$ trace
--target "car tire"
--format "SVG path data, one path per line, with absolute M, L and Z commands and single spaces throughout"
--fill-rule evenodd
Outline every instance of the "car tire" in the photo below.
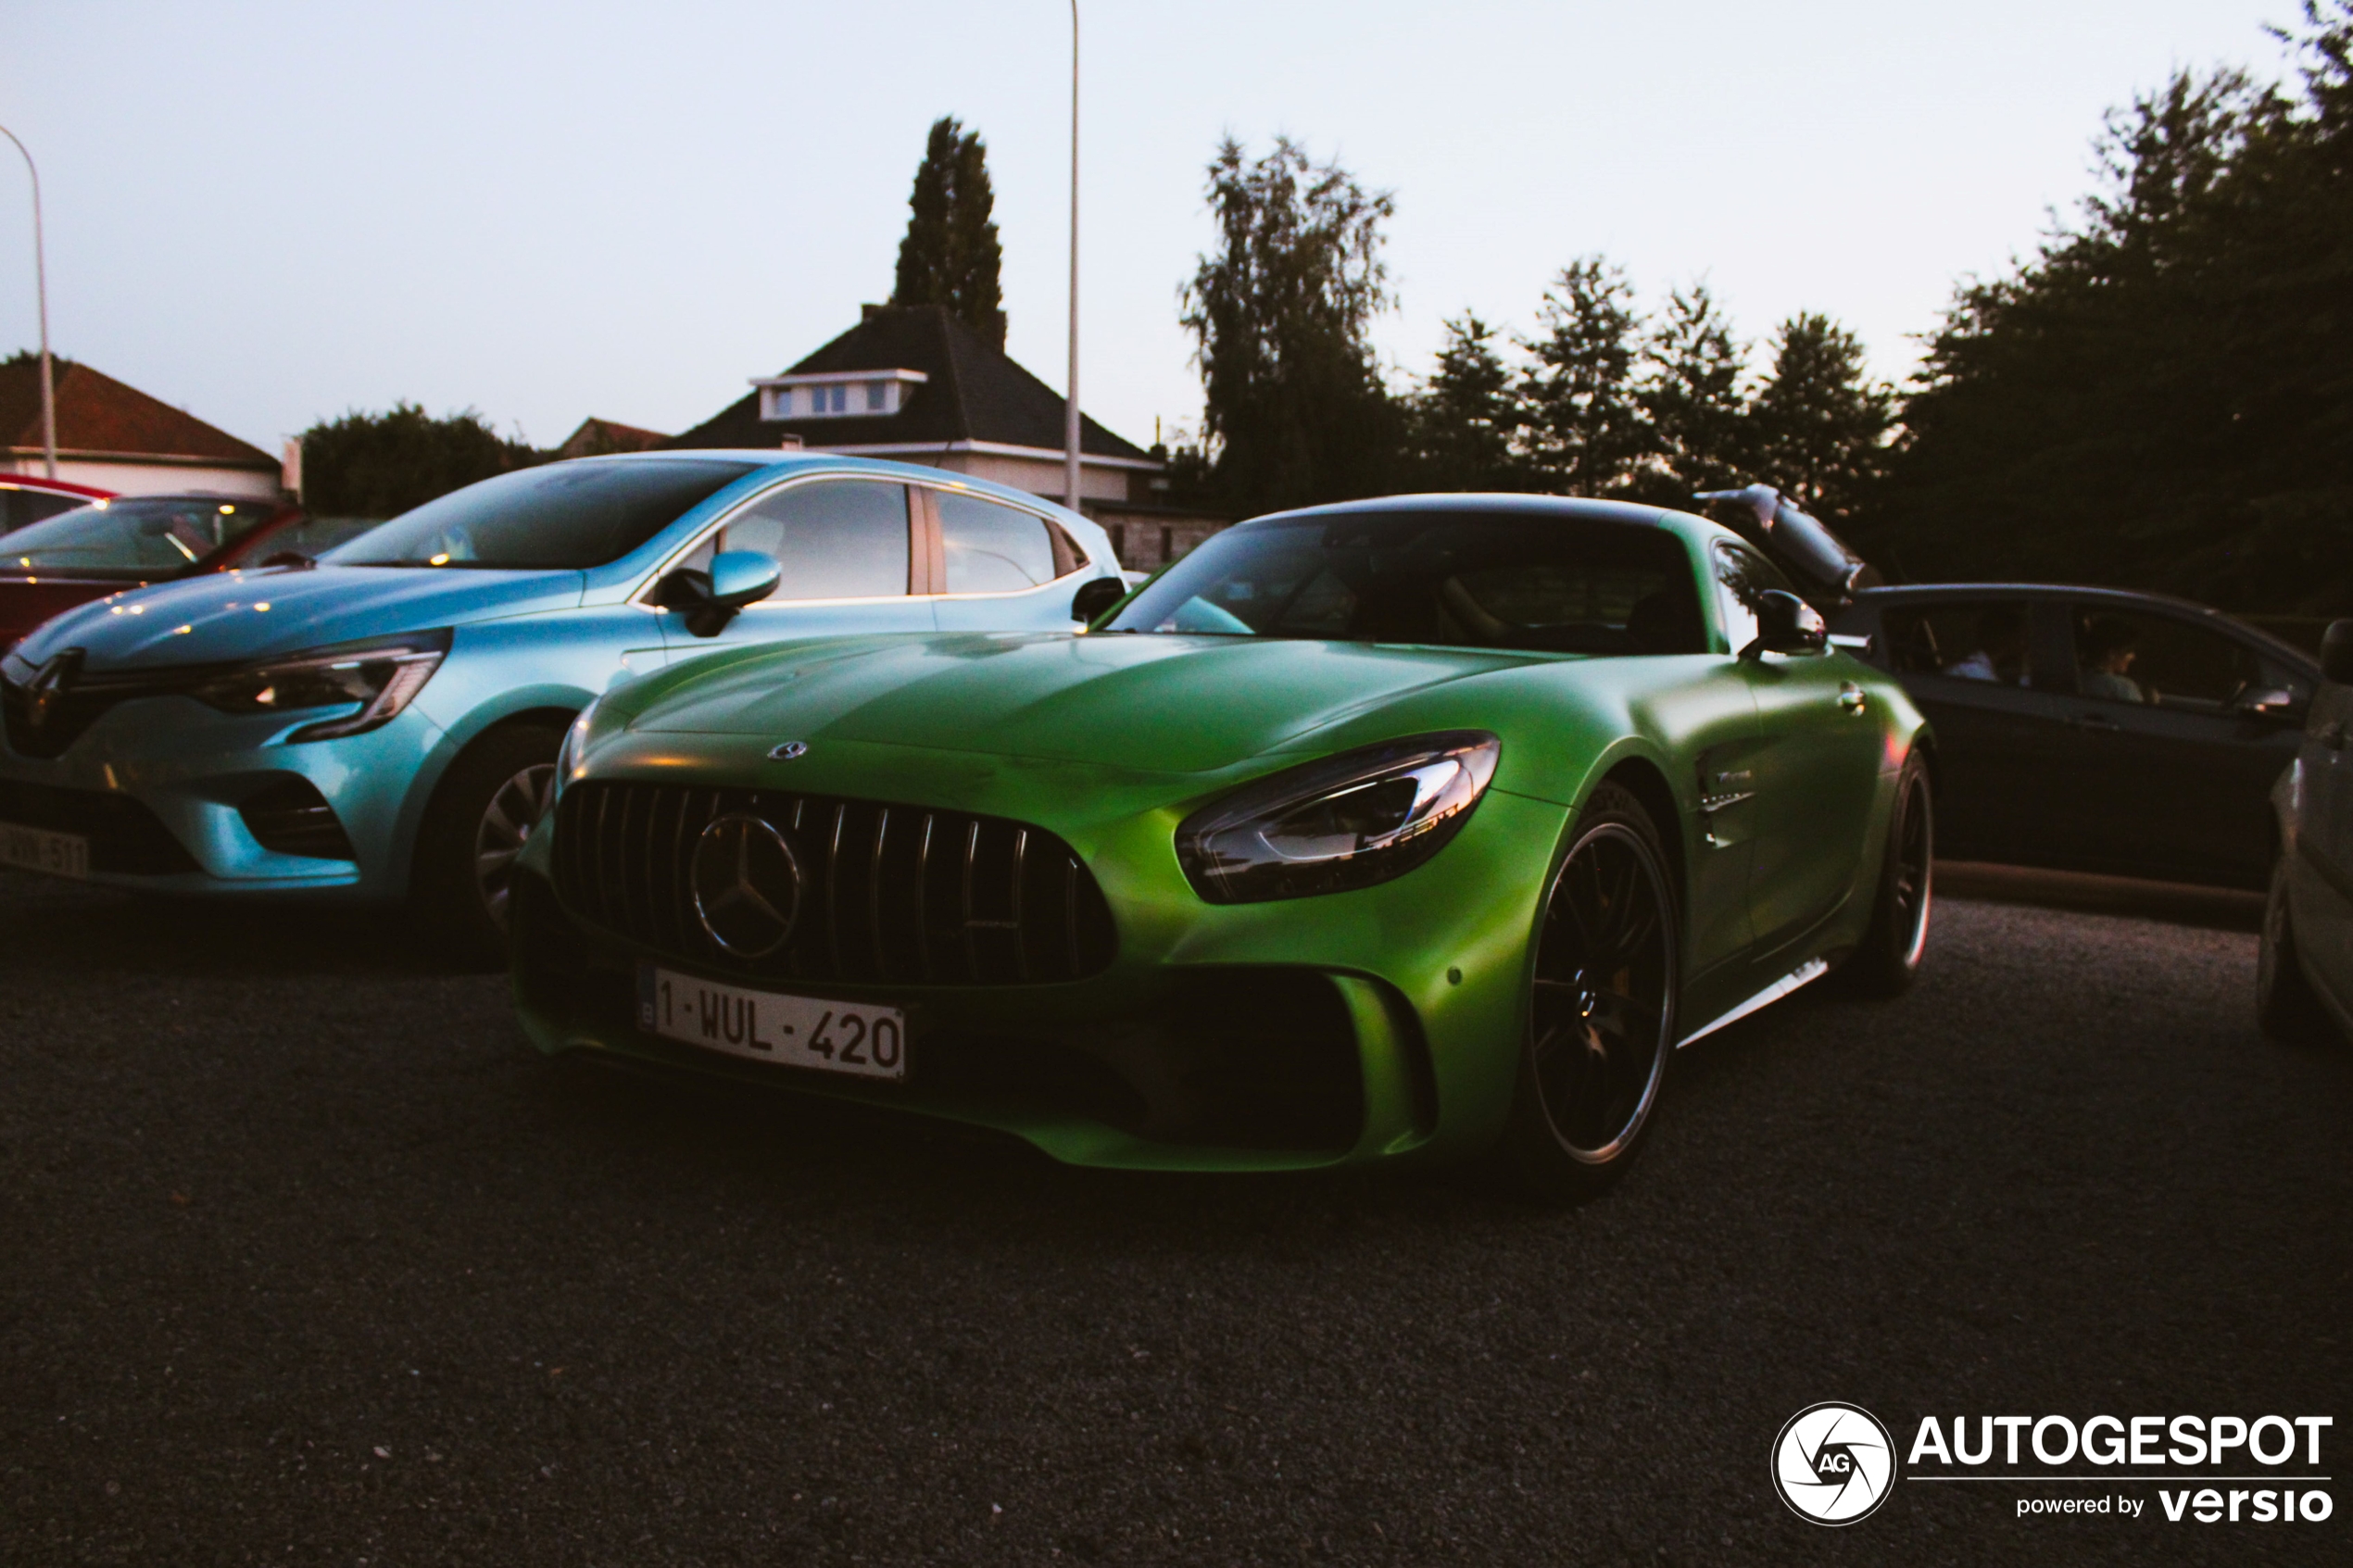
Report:
M 2288 891 L 2288 863 L 2284 852 L 2274 859 L 2261 933 L 2257 980 L 2257 1016 L 2263 1034 L 2282 1042 L 2307 1044 L 2325 1039 L 2332 1033 L 2331 1021 L 2302 967 L 2294 931 Z
M 1890 998 L 1909 989 L 1916 980 L 1925 947 L 1931 906 L 1934 855 L 1933 796 L 1925 761 L 1915 752 L 1900 770 L 1875 896 L 1871 922 L 1858 947 L 1843 965 L 1843 977 L 1857 994 Z
M 1674 1045 L 1680 968 L 1679 899 L 1656 828 L 1638 798 L 1617 785 L 1597 787 L 1578 822 L 1569 849 L 1552 877 L 1535 929 L 1516 1087 L 1500 1154 L 1522 1194 L 1562 1207 L 1583 1202 L 1607 1189 L 1631 1162 L 1649 1133 Z
M 512 862 L 547 800 L 562 732 L 541 724 L 514 724 L 494 730 L 471 745 L 450 767 L 435 792 L 420 834 L 412 885 L 417 910 L 435 945 L 468 968 L 497 968 L 507 962 L 507 917 Z

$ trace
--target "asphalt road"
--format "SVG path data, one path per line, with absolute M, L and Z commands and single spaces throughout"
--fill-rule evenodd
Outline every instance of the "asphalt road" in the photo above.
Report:
M 1068 1171 L 1000 1143 L 719 1090 L 665 1085 L 537 1060 L 508 1023 L 500 979 L 435 973 L 386 922 L 153 904 L 0 874 L 0 1562 L 41 1563 L 1579 1563 L 2349 1560 L 2353 1484 L 2326 1525 L 2255 1527 L 2015 1518 L 2009 1490 L 1905 1484 L 1872 1519 L 1837 1532 L 1798 1521 L 1767 1485 L 1768 1448 L 1783 1420 L 1815 1400 L 1853 1399 L 1895 1424 L 1961 1411 L 2334 1413 L 2338 1453 L 2353 1437 L 2346 1337 L 2353 1331 L 2353 1051 L 2272 1046 L 2251 1028 L 2252 935 L 2124 916 L 1953 900 L 1940 906 L 1923 985 L 1893 1006 L 1806 993 L 1682 1054 L 1655 1144 L 1613 1197 L 1569 1215 L 1528 1210 L 1469 1177 L 1152 1178 Z

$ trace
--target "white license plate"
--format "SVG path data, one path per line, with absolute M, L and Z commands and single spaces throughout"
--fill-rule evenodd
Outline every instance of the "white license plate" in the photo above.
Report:
M 84 837 L 0 822 L 0 865 L 85 880 L 89 874 L 89 841 Z
M 900 1010 L 734 987 L 646 964 L 639 971 L 639 1026 L 648 1034 L 752 1060 L 812 1070 L 900 1081 L 906 1076 L 905 1022 Z

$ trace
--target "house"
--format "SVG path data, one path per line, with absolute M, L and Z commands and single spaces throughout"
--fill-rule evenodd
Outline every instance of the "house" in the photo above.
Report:
M 586 418 L 555 451 L 554 456 L 560 459 L 649 450 L 670 440 L 668 434 L 595 417 Z
M 1064 499 L 1063 397 L 940 306 L 895 307 L 868 305 L 859 323 L 779 374 L 751 379 L 753 391 L 703 423 L 669 440 L 670 448 L 786 447 L 880 458 L 937 467 L 1013 486 L 1059 502 Z M 1165 461 L 1081 416 L 1080 511 L 1104 527 L 1124 567 L 1149 571 L 1189 550 L 1228 521 L 1167 506 Z
M 284 493 L 281 461 L 262 450 L 84 364 L 60 359 L 52 362 L 58 479 L 127 495 L 198 492 L 275 500 Z M 0 363 L 0 471 L 36 475 L 45 472 L 39 359 L 21 354 Z

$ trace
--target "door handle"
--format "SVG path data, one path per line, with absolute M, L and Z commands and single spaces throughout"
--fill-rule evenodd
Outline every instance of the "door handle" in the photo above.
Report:
M 2119 733 L 2120 727 L 2117 721 L 2103 715 L 2095 713 L 2076 715 L 2070 721 L 2076 728 L 2106 734 Z
M 2347 735 L 2345 727 L 2341 722 L 2332 721 L 2314 733 L 2313 739 L 2322 746 L 2331 749 L 2341 749 L 2346 746 Z
M 1868 707 L 1868 696 L 1860 686 L 1851 682 L 1843 682 L 1836 701 L 1841 708 L 1851 714 L 1860 715 L 1866 711 Z

